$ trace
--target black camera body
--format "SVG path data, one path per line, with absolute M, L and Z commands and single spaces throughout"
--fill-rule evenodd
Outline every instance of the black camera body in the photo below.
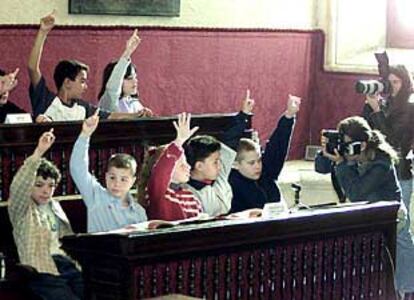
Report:
M 391 86 L 388 80 L 358 80 L 356 83 L 355 88 L 356 92 L 362 94 L 369 94 L 371 95 L 376 93 L 389 94 L 391 90 Z
M 326 151 L 330 154 L 335 154 L 335 148 L 341 156 L 344 154 L 344 147 L 345 141 L 344 143 L 343 135 L 336 130 L 323 130 L 323 131 L 322 135 L 328 139 L 328 143 L 326 145 Z
M 335 130 L 323 130 L 323 131 L 322 135 L 328 139 L 328 143 L 326 145 L 326 151 L 330 154 L 334 154 L 335 156 L 335 149 L 342 156 L 346 155 L 344 154 L 351 155 L 357 155 L 361 153 L 362 149 L 361 150 L 362 143 L 358 141 L 354 142 L 350 142 L 348 143 L 344 141 L 344 136 L 339 131 Z

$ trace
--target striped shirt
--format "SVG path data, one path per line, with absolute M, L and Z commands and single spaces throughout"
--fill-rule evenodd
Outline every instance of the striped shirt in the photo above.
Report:
M 157 162 L 153 167 L 147 187 L 147 193 L 149 202 L 149 206 L 147 211 L 149 219 L 157 219 L 169 221 L 179 220 L 197 216 L 203 211 L 201 203 L 185 185 L 171 183 L 171 179 L 177 162 L 184 153 L 183 149 L 172 142 L 164 151 Z

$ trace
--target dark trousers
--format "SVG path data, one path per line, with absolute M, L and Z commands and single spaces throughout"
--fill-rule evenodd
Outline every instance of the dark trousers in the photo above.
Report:
M 53 258 L 60 274 L 59 276 L 45 273 L 40 273 L 37 275 L 30 281 L 29 286 L 32 291 L 42 299 L 47 300 L 79 300 L 84 298 L 83 293 L 83 281 L 81 273 L 76 267 L 75 264 L 66 257 L 59 255 L 54 255 Z

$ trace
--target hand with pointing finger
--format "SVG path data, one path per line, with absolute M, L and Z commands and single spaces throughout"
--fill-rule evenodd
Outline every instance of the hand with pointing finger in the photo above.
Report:
M 246 114 L 252 114 L 253 109 L 255 104 L 255 101 L 254 100 L 250 98 L 250 91 L 248 88 L 246 91 L 246 95 L 244 99 L 242 100 L 242 104 L 241 111 Z
M 99 108 L 97 108 L 94 114 L 88 118 L 83 121 L 81 135 L 85 137 L 90 137 L 96 129 L 99 123 Z
M 55 136 L 53 132 L 54 130 L 52 127 L 49 131 L 45 132 L 41 135 L 39 139 L 38 144 L 34 152 L 35 155 L 40 158 L 41 157 L 43 156 L 46 151 L 48 151 L 53 144 L 55 140 Z

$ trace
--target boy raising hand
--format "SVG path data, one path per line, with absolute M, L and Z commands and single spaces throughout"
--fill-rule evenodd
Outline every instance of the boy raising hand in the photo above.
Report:
M 81 194 L 87 208 L 87 214 L 88 232 L 108 231 L 125 227 L 128 225 L 142 222 L 147 220 L 145 210 L 138 204 L 134 200 L 129 191 L 134 184 L 136 179 L 135 175 L 137 167 L 137 163 L 131 155 L 127 154 L 118 153 L 111 156 L 108 162 L 105 178 L 106 187 L 103 187 L 89 171 L 89 157 L 88 153 L 90 138 L 97 127 L 99 122 L 98 109 L 94 114 L 83 122 L 82 130 L 73 148 L 70 163 L 70 171 L 73 179 L 77 187 Z

